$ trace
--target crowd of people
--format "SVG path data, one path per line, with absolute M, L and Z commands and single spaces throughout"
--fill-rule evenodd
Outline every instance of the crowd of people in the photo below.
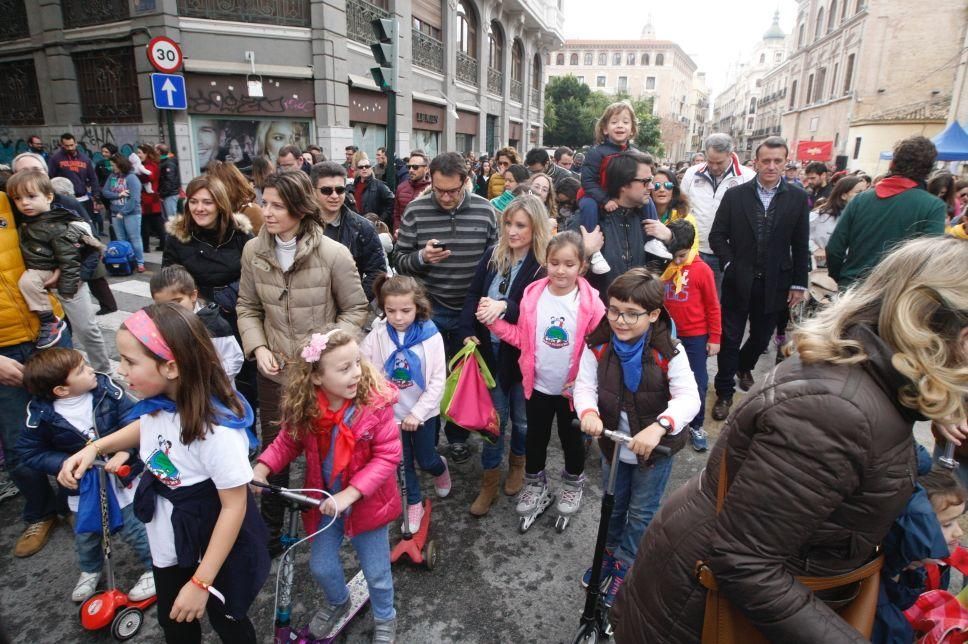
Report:
M 581 508 L 589 442 L 598 439 L 605 477 L 615 468 L 616 489 L 601 577 L 619 642 L 699 641 L 723 624 L 704 618 L 715 596 L 732 603 L 769 641 L 863 641 L 873 634 L 840 611 L 859 598 L 846 583 L 814 594 L 796 578 L 834 577 L 864 569 L 916 495 L 918 470 L 943 521 L 927 522 L 945 549 L 925 557 L 946 560 L 958 545 L 953 520 L 964 511 L 968 466 L 951 476 L 917 468 L 913 423 L 929 418 L 942 444 L 964 445 L 968 370 L 968 182 L 935 170 L 935 145 L 921 136 L 899 141 L 885 177 L 790 163 L 786 140 L 769 136 L 743 164 L 727 134 L 712 134 L 694 159 L 669 168 L 635 147 L 638 123 L 629 102 L 611 104 L 596 126 L 596 144 L 585 151 L 501 148 L 491 157 L 413 150 L 401 161 L 347 146 L 343 162 L 325 160 L 321 149 L 279 148 L 276 159 L 214 160 L 182 190 L 178 162 L 166 145 L 140 145 L 129 157 L 106 145 L 96 166 L 66 133 L 49 159 L 41 146 L 15 157 L 0 202 L 0 419 L 6 471 L 25 501 L 18 558 L 41 552 L 60 516 L 74 512 L 79 576 L 71 597 L 79 603 L 96 592 L 103 564 L 91 518 L 93 462 L 111 474 L 124 537 L 147 569 L 129 593 L 137 599 L 157 595 L 159 620 L 168 642 L 200 642 L 203 613 L 224 642 L 256 642 L 248 611 L 282 546 L 284 504 L 250 482 L 326 490 L 318 511 L 303 514 L 305 531 L 314 535 L 309 566 L 326 599 L 309 624 L 314 637 L 325 635 L 351 608 L 338 548 L 350 539 L 369 585 L 376 643 L 396 641 L 396 614 L 388 526 L 399 518 L 417 531 L 425 513 L 418 470 L 428 473 L 440 498 L 457 485 L 477 486 L 470 514 L 486 516 L 501 493 L 516 497 L 516 513 L 528 517 L 558 488 L 556 510 L 566 518 Z M 163 260 L 149 280 L 153 304 L 126 318 L 116 336 L 120 366 L 113 372 L 96 314 L 118 310 L 100 262 L 104 237 L 131 242 L 140 273 L 153 236 Z M 488 401 L 499 421 L 490 436 L 443 420 L 441 406 L 451 358 L 473 348 L 494 379 Z M 703 471 L 661 503 L 678 450 L 706 451 L 707 363 L 715 356 L 713 419 L 725 422 Z M 904 620 L 877 619 L 875 641 L 905 641 Z M 450 466 L 469 462 L 479 442 L 481 474 L 477 483 L 452 474 Z M 565 457 L 561 475 L 548 472 L 547 452 L 555 428 Z M 757 385 L 755 366 L 773 342 L 777 367 Z M 614 463 L 606 428 L 629 436 Z M 832 279 L 840 295 L 824 300 L 810 291 Z M 305 481 L 290 482 L 290 463 L 305 457 Z M 394 473 L 403 460 L 408 494 L 402 504 Z M 734 405 L 735 387 L 750 394 Z

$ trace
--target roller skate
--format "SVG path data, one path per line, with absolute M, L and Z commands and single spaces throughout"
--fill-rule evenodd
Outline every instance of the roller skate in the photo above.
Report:
M 584 482 L 584 474 L 572 475 L 562 471 L 562 487 L 556 509 L 558 514 L 555 524 L 555 528 L 558 533 L 562 532 L 566 529 L 571 517 L 578 511 L 582 495 Z
M 519 516 L 519 532 L 523 534 L 533 525 L 536 520 L 551 504 L 556 498 L 548 487 L 544 471 L 534 474 L 525 474 L 525 486 L 519 497 L 516 511 Z

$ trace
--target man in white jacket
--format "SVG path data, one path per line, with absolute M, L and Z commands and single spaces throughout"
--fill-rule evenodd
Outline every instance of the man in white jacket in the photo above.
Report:
M 695 217 L 698 227 L 700 256 L 713 270 L 716 280 L 717 291 L 721 293 L 722 271 L 717 258 L 709 245 L 708 237 L 719 206 L 723 196 L 728 189 L 742 184 L 754 177 L 756 173 L 753 169 L 743 166 L 734 152 L 734 142 L 727 133 L 713 133 L 704 141 L 705 162 L 688 167 L 681 183 L 681 191 L 688 198 L 691 214 Z

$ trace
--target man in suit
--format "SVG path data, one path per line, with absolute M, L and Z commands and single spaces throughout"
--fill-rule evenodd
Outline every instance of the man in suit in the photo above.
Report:
M 806 292 L 809 266 L 809 204 L 807 192 L 781 179 L 788 154 L 787 142 L 779 137 L 769 137 L 757 147 L 755 155 L 755 179 L 727 190 L 718 209 L 709 237 L 709 243 L 724 270 L 722 286 L 722 310 L 723 332 L 715 385 L 717 399 L 712 415 L 717 421 L 728 417 L 735 389 L 734 377 L 738 375 L 740 388 L 747 392 L 754 384 L 752 372 L 757 360 L 767 347 L 774 328 L 777 313 L 802 301 Z M 740 347 L 748 320 L 750 329 L 749 338 Z

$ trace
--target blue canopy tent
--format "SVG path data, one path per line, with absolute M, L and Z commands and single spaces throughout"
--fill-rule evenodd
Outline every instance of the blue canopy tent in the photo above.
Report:
M 942 132 L 932 139 L 936 146 L 938 152 L 937 161 L 968 161 L 968 134 L 957 121 L 953 121 Z M 892 160 L 892 152 L 888 151 L 880 153 L 879 160 Z

